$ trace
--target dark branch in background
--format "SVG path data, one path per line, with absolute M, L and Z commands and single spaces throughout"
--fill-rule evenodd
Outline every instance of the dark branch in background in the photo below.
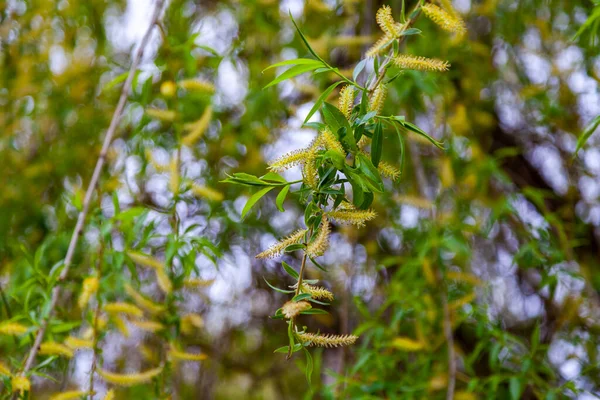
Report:
M 132 81 L 145 49 L 149 41 L 153 29 L 159 20 L 163 6 L 165 0 L 157 0 L 154 12 L 150 22 L 150 25 L 141 41 L 133 60 L 126 80 L 123 86 L 119 100 L 113 115 L 103 143 L 102 148 L 91 179 L 84 198 L 82 209 L 78 217 L 74 231 L 72 235 L 64 262 L 64 266 L 57 283 L 52 290 L 52 295 L 50 305 L 47 313 L 36 335 L 35 341 L 28 354 L 23 371 L 27 372 L 32 366 L 49 323 L 57 305 L 61 293 L 62 283 L 67 277 L 72 264 L 76 248 L 84 227 L 90 204 L 106 159 L 106 156 L 111 144 L 124 110 L 131 88 Z

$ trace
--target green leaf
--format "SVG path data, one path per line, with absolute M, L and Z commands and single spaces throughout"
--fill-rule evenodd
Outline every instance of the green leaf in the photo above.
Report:
M 289 346 L 284 346 L 275 350 L 274 353 L 288 353 L 289 351 Z M 302 349 L 303 347 L 301 343 L 296 343 L 298 344 L 295 344 L 292 352 L 296 352 Z
M 273 68 L 289 65 L 318 65 L 319 67 L 323 65 L 322 61 L 312 59 L 302 58 L 297 58 L 299 59 L 286 60 L 269 66 L 262 71 L 263 72 Z
M 276 205 L 279 211 L 284 212 L 285 210 L 283 206 L 283 204 L 285 200 L 290 189 L 291 185 L 287 185 L 283 187 L 283 188 L 277 196 L 276 199 Z
M 340 136 L 341 141 L 351 150 L 356 151 L 357 149 L 356 143 L 353 134 L 353 132 L 347 119 L 338 108 L 333 105 L 329 103 L 325 102 L 323 105 L 323 116 L 326 123 L 332 131 L 334 133 L 338 133 L 340 129 L 344 128 L 346 133 L 343 137 Z
M 425 132 L 417 126 L 409 122 L 405 121 L 401 121 L 395 120 L 398 121 L 405 128 L 424 137 L 433 144 L 440 149 L 445 150 L 443 143 L 436 140 L 430 136 Z
M 245 173 L 235 173 L 232 175 L 228 175 L 228 178 L 220 182 L 229 183 L 250 186 L 266 186 L 271 185 L 267 182 L 263 181 L 256 176 Z
M 311 315 L 326 315 L 330 314 L 325 310 L 316 308 L 310 308 L 312 309 L 305 310 L 301 312 L 300 313 L 300 314 Z
M 521 391 L 521 381 L 519 377 L 511 377 L 509 381 L 509 387 L 511 398 L 512 400 L 516 400 L 520 399 Z
M 406 36 L 420 34 L 422 31 L 416 28 L 409 28 L 401 33 L 401 36 Z
M 272 181 L 282 183 L 287 183 L 287 181 L 283 177 L 278 174 L 274 172 L 268 172 L 268 173 L 260 177 L 260 180 L 265 181 Z
M 329 86 L 319 97 L 307 115 L 303 123 L 303 125 L 307 124 L 307 122 L 315 113 L 321 106 L 323 103 L 334 89 L 342 83 L 344 82 L 342 81 L 338 81 Z
M 356 81 L 358 77 L 365 67 L 368 60 L 368 59 L 364 58 L 366 59 L 361 60 L 355 67 L 353 71 L 353 80 Z
M 302 32 L 299 28 L 290 11 L 289 15 L 296 29 L 296 30 L 310 53 L 319 60 L 326 64 L 322 58 L 313 50 L 308 41 Z
M 577 141 L 576 150 L 575 148 L 574 156 L 576 156 L 578 152 L 584 145 L 591 136 L 595 131 L 600 124 L 600 115 L 597 115 L 588 125 L 585 129 L 580 136 Z
M 306 356 L 306 367 L 305 372 L 307 381 L 309 385 L 309 387 L 312 386 L 312 382 L 313 364 L 313 360 L 311 355 L 309 351 L 304 347 L 303 348 L 304 352 Z
M 287 294 L 296 292 L 293 290 L 288 290 L 280 289 L 272 285 L 263 277 L 263 279 L 267 284 L 270 288 L 278 292 Z
M 374 167 L 378 167 L 379 162 L 381 158 L 382 149 L 383 143 L 383 131 L 381 122 L 377 122 L 374 132 L 372 140 L 371 149 L 371 160 Z
M 275 187 L 271 186 L 262 189 L 250 197 L 243 209 L 241 215 L 242 219 L 243 219 L 256 203 L 266 194 Z
M 266 89 L 283 81 L 289 79 L 306 72 L 312 71 L 322 66 L 322 64 L 314 65 L 316 64 L 311 64 L 307 65 L 297 65 L 292 67 L 284 72 L 264 87 Z
M 292 278 L 297 279 L 299 278 L 299 274 L 288 264 L 286 262 L 282 262 L 282 265 L 284 269 Z
M 300 243 L 296 244 L 293 244 L 285 248 L 287 249 L 283 250 L 286 252 L 292 252 L 304 249 L 305 247 L 305 245 Z
M 299 302 L 299 301 L 307 299 L 311 297 L 311 294 L 307 293 L 302 293 L 293 297 L 292 301 L 295 302 Z

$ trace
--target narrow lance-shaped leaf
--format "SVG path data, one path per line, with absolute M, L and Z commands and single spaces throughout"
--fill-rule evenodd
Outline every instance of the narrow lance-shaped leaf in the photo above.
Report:
M 307 122 L 315 113 L 320 108 L 323 103 L 335 88 L 340 85 L 344 81 L 338 81 L 329 86 L 318 98 L 313 106 L 307 115 L 303 123 L 304 124 L 308 123 Z
M 241 215 L 242 219 L 243 217 L 244 219 L 247 214 L 258 201 L 259 200 L 267 193 L 274 188 L 273 186 L 269 186 L 262 189 L 250 197 L 243 209 Z

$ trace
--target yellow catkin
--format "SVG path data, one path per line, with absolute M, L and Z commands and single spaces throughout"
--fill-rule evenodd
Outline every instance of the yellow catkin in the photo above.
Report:
M 362 135 L 357 144 L 358 148 L 361 150 L 363 150 L 366 146 L 370 144 L 372 140 L 368 137 L 364 135 Z
M 423 71 L 434 71 L 443 72 L 449 70 L 450 64 L 446 61 L 445 61 L 418 56 L 415 56 L 403 54 L 398 56 L 394 59 L 394 63 L 399 67 L 405 69 L 409 69 Z
M 346 85 L 341 89 L 338 103 L 338 107 L 340 111 L 344 114 L 347 119 L 350 119 L 351 114 L 354 103 L 354 90 L 353 86 Z
M 302 291 L 311 294 L 312 299 L 322 300 L 333 301 L 334 297 L 333 293 L 323 287 L 306 284 L 302 285 Z
M 208 280 L 197 278 L 189 278 L 191 279 L 186 279 L 184 282 L 184 286 L 190 288 L 196 288 L 207 287 L 213 284 L 214 283 L 214 279 Z
M 22 395 L 25 391 L 30 391 L 31 385 L 31 384 L 28 378 L 24 376 L 20 375 L 16 376 L 13 376 L 11 380 L 11 385 L 13 394 L 14 393 L 18 392 Z
M 338 222 L 348 224 L 352 224 L 361 227 L 365 225 L 365 222 L 373 219 L 376 217 L 376 213 L 373 210 L 369 209 L 367 210 L 339 210 L 331 211 L 327 213 L 328 217 Z
M 145 254 L 137 252 L 131 251 L 127 251 L 127 254 L 131 260 L 137 264 L 147 267 L 155 269 L 164 269 L 164 263 L 155 258 Z
M 187 335 L 192 335 L 196 330 L 201 328 L 204 326 L 204 322 L 202 318 L 199 314 L 191 313 L 182 316 L 180 322 L 180 328 L 181 332 Z
M 314 158 L 311 157 L 304 165 L 302 173 L 304 183 L 308 186 L 312 188 L 317 188 L 318 182 L 318 177 L 317 168 L 315 163 Z
M 150 108 L 149 108 L 145 110 L 146 114 L 151 117 L 159 120 L 164 121 L 170 122 L 175 120 L 176 116 L 177 115 L 175 111 L 169 110 L 165 110 Z
M 84 309 L 87 305 L 92 295 L 94 295 L 98 289 L 99 285 L 99 281 L 97 277 L 88 277 L 84 279 L 82 287 L 82 291 L 78 299 L 78 304 L 81 309 Z
M 327 250 L 329 243 L 330 225 L 325 215 L 323 215 L 321 225 L 318 233 L 314 240 L 307 246 L 306 253 L 311 257 L 315 257 L 320 256 Z
M 401 25 L 396 23 L 392 16 L 392 11 L 390 7 L 386 5 L 384 5 L 377 11 L 376 16 L 376 21 L 379 26 L 383 32 L 389 36 L 394 37 L 399 37 L 401 31 Z
M 132 319 L 131 324 L 137 327 L 142 330 L 150 332 L 157 332 L 165 329 L 165 326 L 159 322 L 147 320 L 133 320 Z
M 130 285 L 126 283 L 125 289 L 126 293 L 131 297 L 136 304 L 138 306 L 152 314 L 156 315 L 165 312 L 165 307 L 155 303 L 138 292 Z
M 387 93 L 387 87 L 381 83 L 374 91 L 371 99 L 369 105 L 369 111 L 374 111 L 378 114 L 380 113 L 383 107 L 384 103 Z
M 65 345 L 55 342 L 50 341 L 40 344 L 39 354 L 46 355 L 54 355 L 63 356 L 67 358 L 72 358 L 74 354 L 73 350 Z
M 162 83 L 160 87 L 160 94 L 167 98 L 171 98 L 175 96 L 177 89 L 176 84 L 172 81 L 166 81 Z
M 50 396 L 49 400 L 68 400 L 79 399 L 89 393 L 85 391 L 68 391 L 66 392 L 58 393 L 51 396 Z
M 104 310 L 110 314 L 124 314 L 133 316 L 138 318 L 143 316 L 143 311 L 138 307 L 132 304 L 127 303 L 123 302 L 110 302 L 112 303 L 107 303 L 103 306 Z
M 293 233 L 287 237 L 276 243 L 264 251 L 254 257 L 261 259 L 269 258 L 273 258 L 278 256 L 282 254 L 285 249 L 290 245 L 299 243 L 304 237 L 307 231 L 308 230 L 298 230 Z
M 386 35 L 384 35 L 367 50 L 365 54 L 366 58 L 372 58 L 382 54 L 392 43 L 393 37 Z
M 418 351 L 424 348 L 424 344 L 421 342 L 410 338 L 404 337 L 397 337 L 392 340 L 391 345 L 392 346 L 401 350 L 409 352 L 414 351 Z
M 5 364 L 2 362 L 0 362 L 0 375 L 9 376 L 11 376 L 11 372 L 9 367 Z
M 377 168 L 381 175 L 389 178 L 393 180 L 396 180 L 400 175 L 400 170 L 394 166 L 386 162 L 382 161 L 380 161 L 378 166 Z
M 272 171 L 276 172 L 280 172 L 293 167 L 302 163 L 306 162 L 310 155 L 309 150 L 307 149 L 303 149 L 301 150 L 296 150 L 288 153 L 278 158 L 269 164 L 268 168 Z
M 167 274 L 164 269 L 158 269 L 155 271 L 156 275 L 157 282 L 160 288 L 165 294 L 169 294 L 172 292 L 173 288 L 172 282 Z
M 198 120 L 193 123 L 189 125 L 189 132 L 186 136 L 182 138 L 182 143 L 187 146 L 191 147 L 202 137 L 209 125 L 210 121 L 212 117 L 212 106 L 207 106 L 202 115 Z
M 345 154 L 343 146 L 329 128 L 324 128 L 321 132 L 320 139 L 326 149 L 336 151 L 340 153 L 345 157 Z
M 200 198 L 205 198 L 209 200 L 217 202 L 221 202 L 224 198 L 223 193 L 211 188 L 206 186 L 193 183 L 191 189 L 194 195 Z
M 93 340 L 77 338 L 72 336 L 70 336 L 65 339 L 64 344 L 70 348 L 76 350 L 78 349 L 91 348 L 93 347 Z
M 98 374 L 107 382 L 113 384 L 120 386 L 131 386 L 151 381 L 154 377 L 158 376 L 162 371 L 162 367 L 157 368 L 153 369 L 147 371 L 138 373 L 122 374 L 118 374 L 114 373 L 101 369 L 97 369 Z
M 309 343 L 308 346 L 329 347 L 347 346 L 354 344 L 358 338 L 358 336 L 352 335 L 333 335 L 329 334 L 323 335 L 311 333 L 302 333 L 298 335 L 300 339 L 303 343 Z
M 214 93 L 215 88 L 213 84 L 207 81 L 199 79 L 186 79 L 178 82 L 177 84 L 182 88 L 191 91 L 210 94 Z
M 455 33 L 462 34 L 465 32 L 466 28 L 463 20 L 456 14 L 450 13 L 437 6 L 433 4 L 426 4 L 422 6 L 422 10 L 425 16 L 426 16 L 444 30 Z
M 179 193 L 180 181 L 180 171 L 179 156 L 176 152 L 172 157 L 169 166 L 169 189 L 175 196 Z
M 113 389 L 112 389 L 108 391 L 104 397 L 103 400 L 114 400 L 115 398 L 115 393 Z
M 1 324 L 0 325 L 0 334 L 5 335 L 11 335 L 18 336 L 23 334 L 27 332 L 28 328 L 28 327 L 19 323 L 6 322 Z
M 202 361 L 207 359 L 209 357 L 205 354 L 199 353 L 189 353 L 178 350 L 175 346 L 171 345 L 169 352 L 169 357 L 170 355 L 171 360 L 175 361 L 179 360 L 180 361 Z
M 287 301 L 282 307 L 282 313 L 286 318 L 290 319 L 295 317 L 303 311 L 313 308 L 310 303 L 306 301 L 297 301 L 299 302 L 291 301 Z

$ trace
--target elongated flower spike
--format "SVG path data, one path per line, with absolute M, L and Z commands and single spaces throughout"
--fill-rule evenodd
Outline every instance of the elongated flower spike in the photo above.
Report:
M 299 314 L 303 311 L 313 308 L 310 303 L 306 301 L 297 301 L 299 302 L 291 301 L 287 301 L 282 307 L 282 312 L 285 317 L 289 319 L 293 318 Z
M 189 132 L 186 136 L 182 138 L 182 143 L 187 146 L 190 147 L 194 145 L 201 138 L 208 127 L 212 116 L 212 107 L 208 106 L 204 111 L 201 117 L 195 122 L 189 125 Z
M 365 222 L 373 219 L 376 217 L 376 213 L 372 210 L 343 210 L 339 210 L 331 211 L 327 213 L 328 217 L 338 222 L 348 224 L 352 224 L 361 227 L 365 225 Z
M 51 400 L 72 400 L 79 399 L 83 396 L 84 396 L 89 393 L 85 391 L 65 391 L 67 392 L 58 393 L 53 395 L 48 399 Z
M 439 7 L 433 4 L 424 4 L 422 8 L 423 13 L 431 20 L 443 29 L 449 32 L 460 34 L 463 34 L 466 30 L 464 22 L 457 14 L 450 13 Z
M 320 137 L 323 144 L 326 149 L 336 151 L 340 153 L 344 156 L 346 155 L 344 149 L 342 145 L 329 128 L 324 128 L 321 132 Z
M 327 250 L 329 243 L 330 225 L 327 216 L 323 215 L 319 231 L 315 239 L 307 246 L 306 253 L 311 257 L 315 257 L 320 256 Z
M 376 21 L 381 29 L 387 36 L 395 38 L 399 37 L 401 33 L 401 24 L 396 23 L 392 16 L 392 11 L 390 7 L 386 5 L 384 5 L 377 11 L 376 16 Z
M 326 347 L 327 348 L 333 347 L 346 346 L 354 344 L 358 338 L 358 336 L 352 335 L 333 335 L 327 334 L 323 335 L 311 333 L 302 333 L 298 335 L 300 339 L 303 343 L 306 343 L 310 346 Z
M 367 50 L 365 54 L 367 58 L 372 58 L 382 54 L 391 44 L 394 38 L 388 35 L 384 35 L 379 39 Z
M 278 158 L 269 164 L 268 168 L 272 171 L 277 172 L 281 172 L 285 170 L 293 167 L 302 163 L 306 162 L 310 155 L 309 149 L 303 149 L 301 150 L 296 150 L 288 153 Z
M 68 358 L 73 358 L 74 354 L 73 350 L 65 345 L 55 342 L 44 342 L 40 346 L 39 354 L 46 355 L 55 355 L 62 356 Z
M 112 302 L 110 303 L 106 303 L 103 308 L 107 313 L 112 314 L 124 314 L 139 318 L 143 316 L 143 311 L 135 305 L 123 302 Z
M 400 175 L 400 170 L 394 166 L 386 162 L 382 161 L 380 161 L 378 166 L 377 168 L 381 175 L 389 178 L 393 180 L 396 180 Z
M 118 374 L 106 371 L 100 368 L 97 369 L 98 374 L 107 382 L 120 386 L 131 386 L 139 384 L 148 382 L 161 373 L 163 368 L 159 367 L 143 372 L 138 373 L 122 374 Z
M 292 244 L 296 244 L 303 240 L 304 237 L 308 230 L 298 230 L 293 233 L 287 237 L 273 245 L 266 250 L 262 252 L 255 256 L 257 259 L 273 258 L 282 254 L 285 249 Z
M 384 103 L 387 93 L 387 88 L 384 84 L 380 84 L 374 91 L 371 100 L 369 104 L 369 110 L 374 111 L 378 114 L 380 113 L 383 107 Z
M 11 335 L 18 336 L 23 334 L 27 332 L 28 328 L 28 327 L 19 323 L 7 322 L 0 324 L 0 334 L 3 335 Z
M 323 287 L 307 284 L 303 284 L 301 290 L 302 293 L 306 293 L 310 294 L 313 299 L 320 300 L 333 301 L 334 297 L 333 293 Z M 291 287 L 293 288 L 297 288 L 297 284 Z
M 354 103 L 354 87 L 347 85 L 341 89 L 340 94 L 338 105 L 339 110 L 342 112 L 347 119 L 350 119 L 351 114 Z
M 108 391 L 103 399 L 104 400 L 114 400 L 115 398 L 115 393 L 113 389 L 112 389 Z
M 436 71 L 443 72 L 449 70 L 450 64 L 446 61 L 445 61 L 418 56 L 407 55 L 403 54 L 398 56 L 394 59 L 394 63 L 399 67 L 405 69 L 409 69 L 423 71 Z
M 157 304 L 150 300 L 134 289 L 131 285 L 127 284 L 125 288 L 126 293 L 130 296 L 137 305 L 148 312 L 155 315 L 161 313 L 165 311 L 165 307 L 161 305 Z
M 25 391 L 30 391 L 31 387 L 31 385 L 30 380 L 26 377 L 22 375 L 17 375 L 12 377 L 11 382 L 12 392 L 14 393 L 18 392 L 22 395 Z
M 89 277 L 84 279 L 83 284 L 83 289 L 78 300 L 78 304 L 81 309 L 84 309 L 88 303 L 92 295 L 97 291 L 99 286 L 99 282 L 97 277 Z

